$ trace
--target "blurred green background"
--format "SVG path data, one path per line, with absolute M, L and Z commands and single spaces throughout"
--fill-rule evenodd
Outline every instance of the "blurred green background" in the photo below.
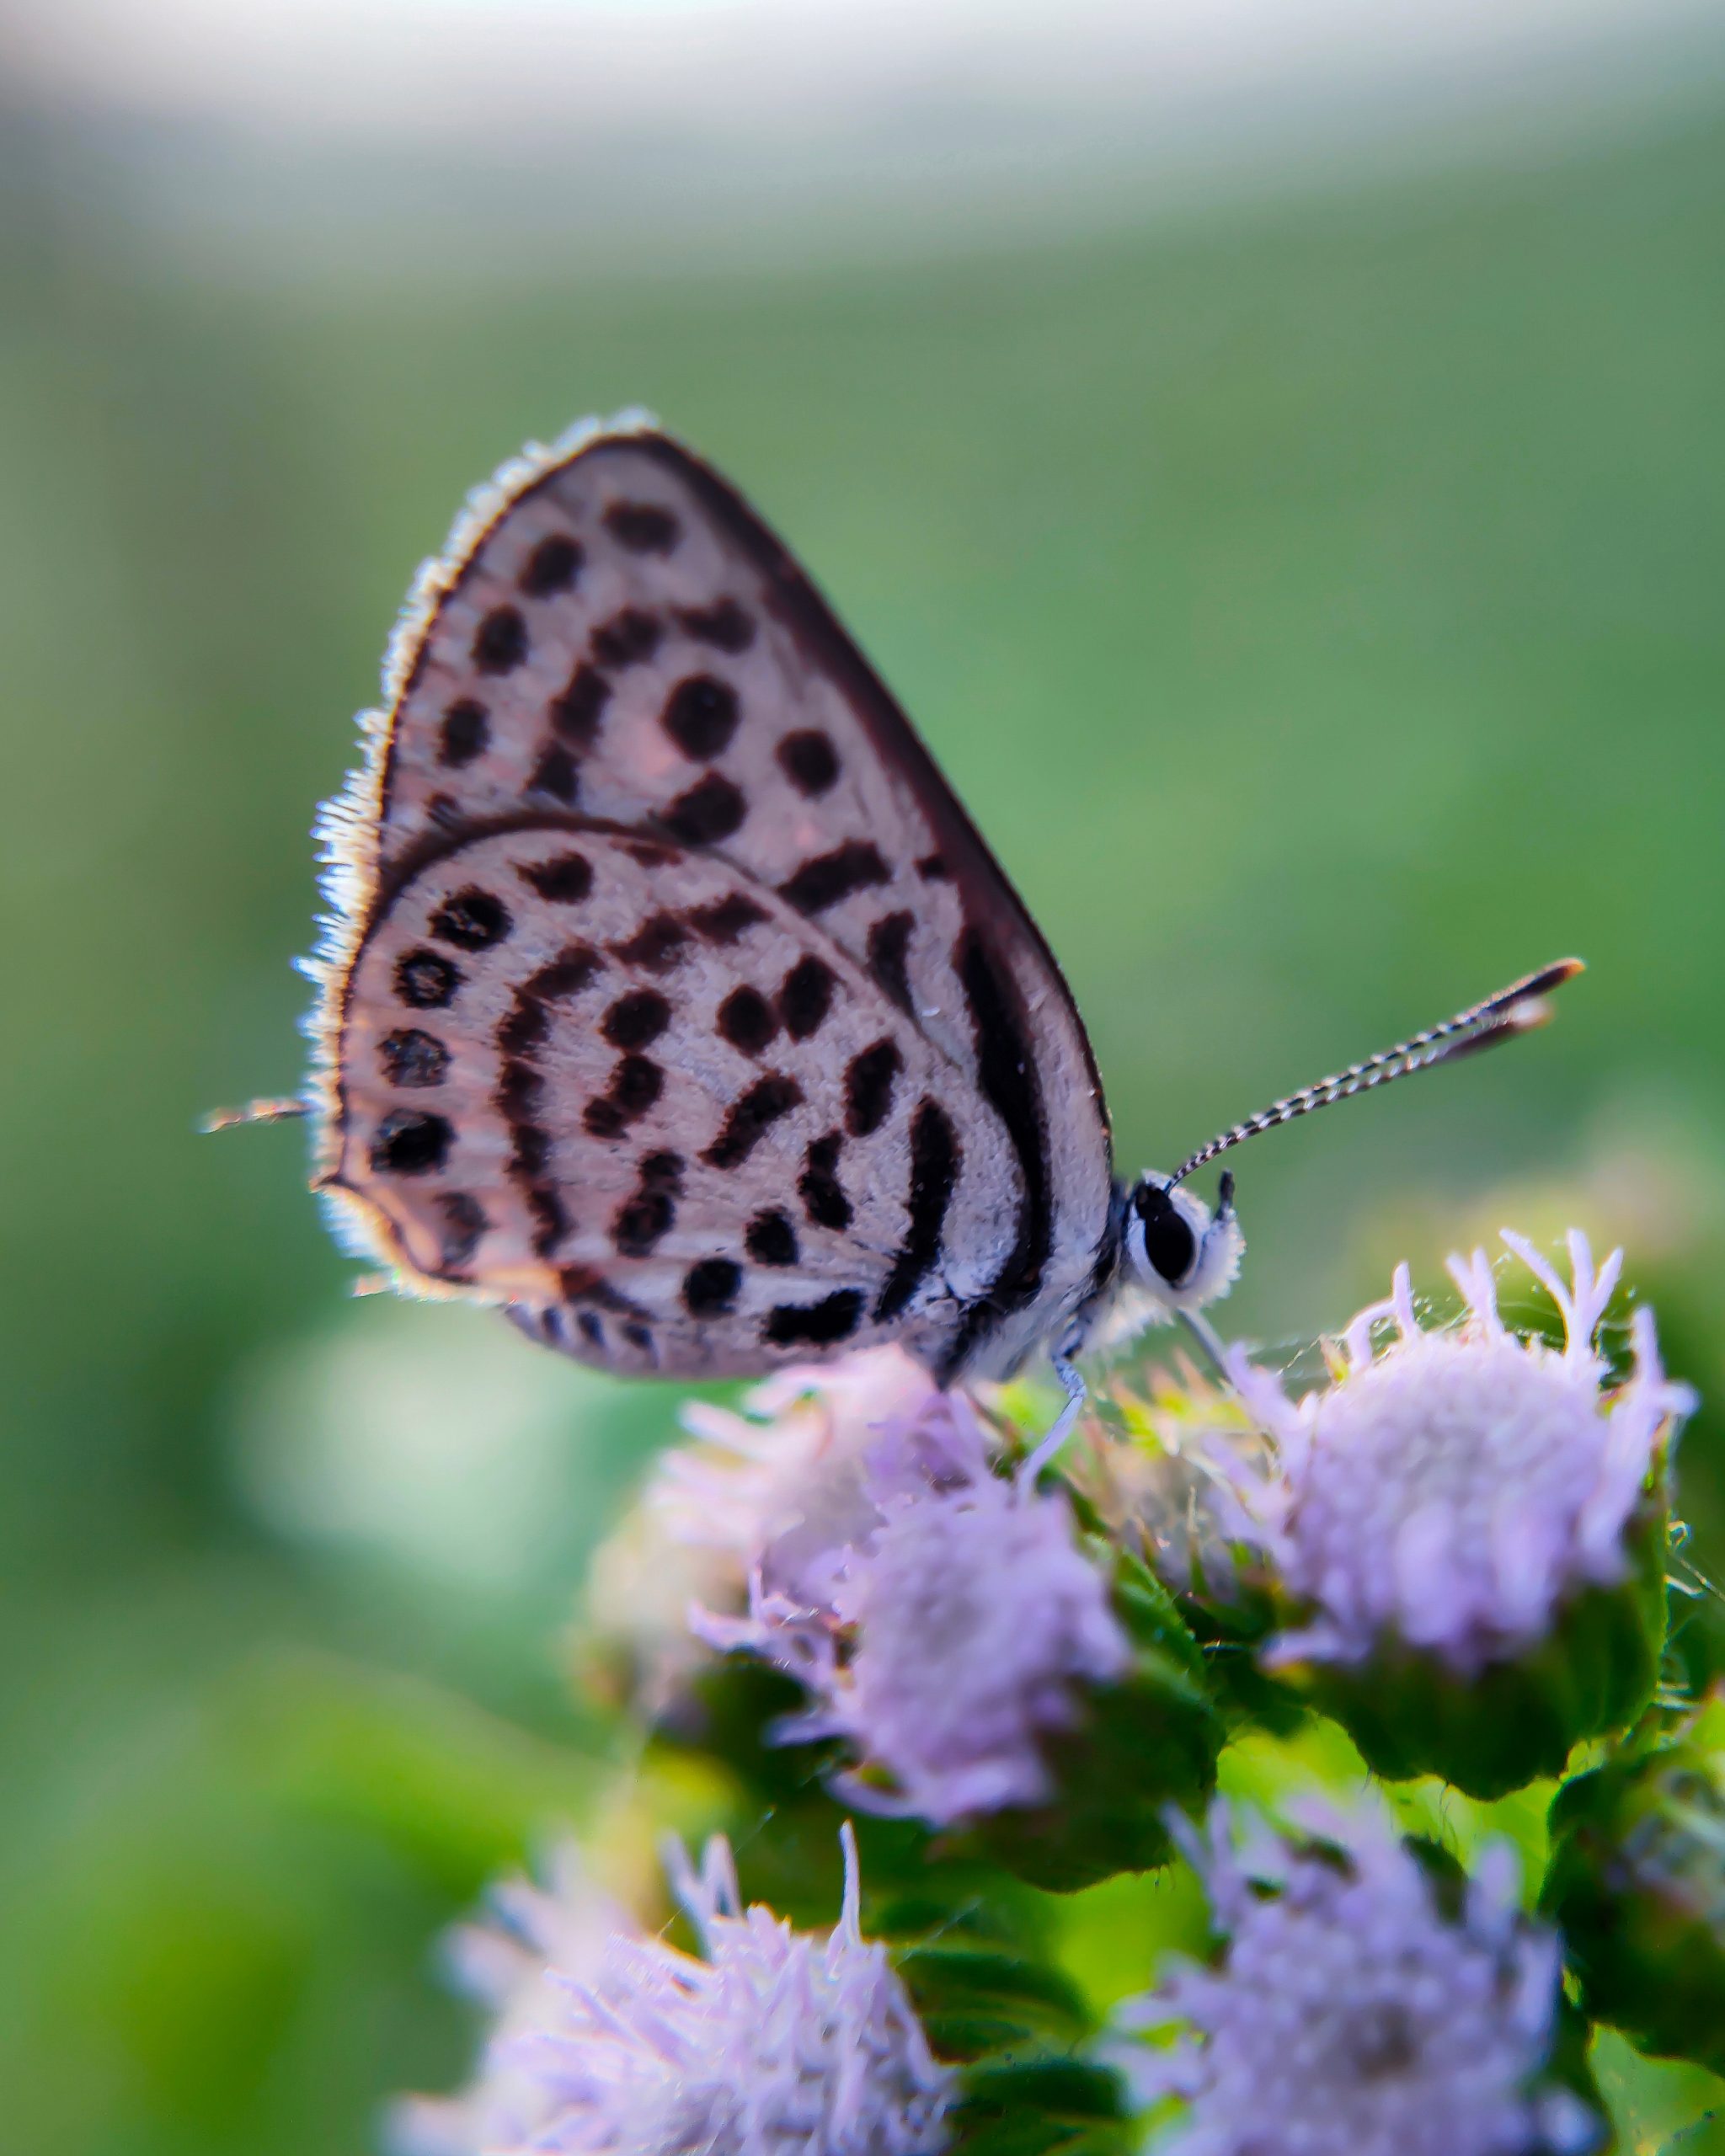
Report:
M 1552 1031 L 1512 1053 L 1267 1140 L 1238 1164 L 1250 1255 L 1229 1328 L 1288 1340 L 1342 1317 L 1404 1252 L 1429 1281 L 1450 1237 L 1514 1218 L 1546 1235 L 1573 1217 L 1626 1238 L 1682 1374 L 1725 1398 L 1725 75 L 1701 71 L 1671 95 L 1438 157 L 1167 201 L 1127 176 L 1095 203 L 912 243 L 909 212 L 830 244 L 790 219 L 776 245 L 563 246 L 434 248 L 210 243 L 141 210 L 110 125 L 18 92 L 1 130 L 0 523 L 8 1038 L 0 1071 L 4 1264 L 0 2049 L 12 2146 L 79 2156 L 297 2156 L 366 2148 L 382 2097 L 458 2072 L 464 2024 L 430 1979 L 433 1935 L 542 1821 L 579 1806 L 604 1741 L 570 1703 L 557 1664 L 582 1559 L 672 1423 L 667 1392 L 615 1387 L 536 1353 L 481 1313 L 358 1300 L 304 1191 L 300 1131 L 195 1136 L 201 1109 L 297 1082 L 314 804 L 339 783 L 396 604 L 471 483 L 579 414 L 643 401 L 736 479 L 800 552 L 912 713 L 1049 936 L 1094 1035 L 1124 1165 L 1164 1163 L 1262 1101 L 1569 949 L 1590 961 Z M 1725 1456 L 1704 1416 L 1684 1463 L 1701 1560 L 1725 1570 Z

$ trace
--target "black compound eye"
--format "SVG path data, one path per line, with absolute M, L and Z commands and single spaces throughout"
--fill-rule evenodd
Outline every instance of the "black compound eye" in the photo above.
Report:
M 1141 1183 L 1133 1194 L 1134 1209 L 1141 1220 L 1147 1262 L 1161 1278 L 1172 1286 L 1178 1286 L 1188 1275 L 1197 1254 L 1198 1244 L 1192 1227 L 1173 1204 L 1167 1193 L 1154 1184 Z

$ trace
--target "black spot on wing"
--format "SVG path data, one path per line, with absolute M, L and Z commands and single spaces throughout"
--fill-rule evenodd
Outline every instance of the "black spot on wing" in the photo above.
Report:
M 850 1059 L 845 1074 L 846 1128 L 852 1137 L 867 1137 L 879 1129 L 889 1115 L 895 1079 L 903 1068 L 902 1056 L 895 1043 L 889 1038 L 877 1041 Z
M 749 1222 L 745 1238 L 746 1252 L 754 1262 L 765 1267 L 781 1267 L 793 1266 L 798 1262 L 799 1250 L 793 1225 L 787 1214 L 776 1209 L 756 1215 Z
M 835 1344 L 853 1333 L 861 1317 L 863 1297 L 858 1290 L 839 1290 L 812 1305 L 781 1305 L 772 1309 L 761 1326 L 762 1338 L 773 1346 L 800 1344 L 824 1346 Z
M 446 767 L 460 768 L 472 762 L 483 752 L 489 741 L 489 722 L 486 707 L 472 698 L 461 698 L 451 703 L 443 714 L 439 737 L 439 761 Z
M 496 1104 L 505 1122 L 512 1125 L 530 1119 L 539 1105 L 544 1089 L 544 1076 L 528 1061 L 520 1058 L 506 1059 L 500 1066 L 494 1095 Z
M 542 1182 L 533 1182 L 526 1190 L 525 1200 L 535 1225 L 531 1242 L 536 1256 L 549 1258 L 570 1228 L 570 1223 L 559 1193 L 553 1186 Z
M 829 1012 L 836 978 L 829 966 L 813 954 L 804 957 L 788 974 L 779 990 L 778 1004 L 787 1032 L 793 1041 L 801 1042 L 814 1036 Z
M 509 1303 L 503 1306 L 504 1316 L 523 1335 L 538 1344 L 560 1348 L 565 1343 L 561 1310 L 536 1309 L 521 1303 Z
M 398 1087 L 411 1089 L 435 1087 L 444 1081 L 450 1063 L 450 1052 L 443 1043 L 420 1028 L 410 1027 L 393 1032 L 379 1041 L 379 1055 L 387 1082 Z
M 829 735 L 820 729 L 803 729 L 786 735 L 777 745 L 776 755 L 784 772 L 798 792 L 807 798 L 819 798 L 830 789 L 840 774 L 840 760 Z
M 732 991 L 719 1006 L 715 1017 L 718 1033 L 733 1047 L 750 1057 L 758 1056 L 777 1035 L 780 1026 L 770 1004 L 754 987 L 745 985 Z
M 585 856 L 572 851 L 555 856 L 543 862 L 517 865 L 517 875 L 543 899 L 555 903 L 580 903 L 590 894 L 593 879 L 590 864 Z
M 510 1008 L 498 1024 L 494 1036 L 498 1048 L 507 1056 L 531 1055 L 542 1042 L 550 1029 L 551 1017 L 543 1002 L 521 990 L 516 990 Z
M 542 1128 L 529 1124 L 519 1124 L 511 1130 L 512 1150 L 507 1171 L 513 1180 L 528 1182 L 542 1175 L 550 1154 L 550 1136 Z
M 437 1202 L 446 1223 L 441 1246 L 441 1261 L 445 1267 L 451 1270 L 464 1266 L 471 1258 L 480 1238 L 490 1224 L 478 1200 L 470 1193 L 460 1192 L 440 1193 Z
M 480 672 L 490 675 L 507 674 L 519 665 L 527 654 L 529 646 L 526 628 L 520 611 L 511 605 L 495 607 L 483 616 L 475 633 L 472 650 L 473 661 Z
M 670 692 L 660 717 L 664 729 L 685 755 L 697 761 L 708 760 L 720 754 L 733 739 L 740 714 L 736 693 L 729 684 L 709 675 L 697 675 L 678 682 Z
M 622 1050 L 635 1051 L 651 1044 L 664 1031 L 670 1018 L 670 1006 L 665 996 L 654 990 L 644 989 L 626 994 L 608 1006 L 601 1027 L 608 1043 Z
M 554 742 L 542 750 L 528 782 L 528 791 L 546 794 L 568 806 L 574 805 L 579 790 L 578 768 L 569 748 Z
M 415 1009 L 444 1008 L 449 1005 L 462 982 L 462 974 L 454 963 L 440 954 L 421 947 L 407 952 L 398 960 L 394 973 L 395 989 L 401 1001 Z
M 595 1137 L 615 1138 L 656 1104 L 663 1088 L 664 1075 L 660 1066 L 646 1056 L 633 1054 L 622 1056 L 614 1068 L 606 1094 L 587 1102 L 583 1118 L 585 1129 Z
M 675 547 L 681 534 L 676 520 L 670 512 L 655 504 L 632 502 L 617 502 L 606 510 L 603 520 L 608 531 L 627 551 L 639 553 L 666 553 Z
M 657 974 L 668 973 L 682 960 L 689 939 L 688 931 L 673 915 L 662 913 L 649 917 L 631 937 L 611 947 L 614 955 L 629 963 Z
M 645 1057 L 632 1054 L 622 1057 L 613 1074 L 611 1091 L 630 1119 L 644 1113 L 658 1100 L 663 1086 L 663 1074 L 659 1066 Z
M 813 1224 L 836 1231 L 848 1228 L 853 1217 L 852 1207 L 837 1177 L 836 1165 L 842 1140 L 841 1134 L 833 1131 L 811 1142 L 806 1149 L 804 1168 L 797 1185 L 807 1216 Z
M 701 1156 L 708 1166 L 726 1170 L 738 1166 L 746 1160 L 766 1130 L 802 1102 L 804 1093 L 795 1080 L 781 1072 L 768 1072 L 730 1104 L 717 1138 Z
M 676 617 L 680 626 L 690 637 L 729 653 L 737 654 L 747 648 L 753 640 L 755 632 L 752 620 L 734 600 L 726 597 L 705 608 L 679 609 Z
M 950 880 L 950 871 L 943 857 L 937 852 L 918 859 L 915 864 L 918 875 L 926 882 L 943 882 Z
M 601 664 L 617 670 L 651 659 L 663 638 L 663 625 L 655 615 L 628 606 L 593 630 L 591 640 L 592 656 Z
M 718 772 L 710 772 L 696 785 L 672 801 L 659 819 L 683 845 L 697 846 L 714 845 L 733 835 L 745 819 L 746 810 L 745 797 L 734 783 Z
M 506 939 L 513 928 L 513 918 L 496 894 L 472 885 L 448 897 L 433 915 L 429 925 L 431 934 L 466 951 L 475 952 L 492 947 Z
M 605 964 L 598 953 L 585 944 L 572 944 L 564 947 L 553 960 L 528 977 L 517 994 L 548 1001 L 576 995 L 587 987 Z
M 573 748 L 581 752 L 590 749 L 597 737 L 601 715 L 611 694 L 610 686 L 602 675 L 585 662 L 576 666 L 565 689 L 549 703 L 548 716 L 553 729 Z
M 734 944 L 750 929 L 770 919 L 765 910 L 740 893 L 734 893 L 711 904 L 690 909 L 682 917 L 702 939 L 723 947 Z
M 858 890 L 887 883 L 890 873 L 873 842 L 852 839 L 828 853 L 806 860 L 779 889 L 780 895 L 799 911 L 811 915 L 823 912 Z
M 648 1257 L 675 1220 L 675 1203 L 668 1193 L 658 1190 L 635 1193 L 620 1205 L 612 1219 L 611 1233 L 613 1245 L 619 1256 L 637 1258 Z
M 914 916 L 908 911 L 898 911 L 873 923 L 868 931 L 867 944 L 868 966 L 873 979 L 892 1001 L 908 1015 L 913 1015 L 907 966 L 909 947 L 914 925 Z
M 398 1110 L 385 1117 L 379 1124 L 370 1149 L 370 1166 L 376 1174 L 415 1175 L 441 1168 L 454 1136 L 451 1123 L 442 1115 L 422 1111 Z
M 588 1302 L 604 1310 L 638 1318 L 646 1315 L 639 1305 L 611 1284 L 595 1266 L 572 1263 L 560 1267 L 558 1277 L 560 1294 L 566 1303 Z
M 531 552 L 518 576 L 517 587 L 526 597 L 542 598 L 569 590 L 574 585 L 583 563 L 583 551 L 578 542 L 567 534 L 553 533 L 542 539 Z
M 907 1230 L 874 1310 L 877 1322 L 897 1318 L 938 1260 L 945 1218 L 958 1178 L 961 1150 L 950 1120 L 937 1102 L 925 1097 L 917 1107 L 911 1127 L 911 1163 Z
M 714 1257 L 698 1262 L 686 1273 L 682 1284 L 682 1300 L 692 1317 L 702 1318 L 725 1315 L 733 1309 L 741 1281 L 741 1268 L 732 1260 Z
M 618 1207 L 611 1219 L 611 1241 L 619 1256 L 638 1258 L 647 1257 L 676 1220 L 675 1189 L 664 1181 L 649 1181 L 644 1176 L 640 1187 Z

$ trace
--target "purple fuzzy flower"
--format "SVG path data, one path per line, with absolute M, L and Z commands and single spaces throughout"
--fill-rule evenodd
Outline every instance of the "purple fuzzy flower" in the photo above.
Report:
M 833 1546 L 816 1591 L 806 1602 L 768 1587 L 758 1572 L 748 1619 L 701 1618 L 702 1633 L 716 1645 L 758 1652 L 798 1677 L 816 1702 L 780 1729 L 785 1741 L 842 1737 L 865 1766 L 837 1783 L 847 1800 L 866 1808 L 947 1824 L 1009 1806 L 1035 1806 L 1052 1793 L 1041 1741 L 1079 1720 L 1079 1687 L 1118 1679 L 1130 1662 L 1129 1645 L 1110 1605 L 1108 1582 L 1077 1547 L 1066 1500 L 992 1473 L 980 1427 L 970 1417 L 931 1431 L 926 1421 L 888 1422 L 862 1458 L 856 1540 Z
M 1222 1947 L 1211 1966 L 1180 1963 L 1157 1990 L 1120 2009 L 1118 2025 L 1130 2031 L 1184 2025 L 1172 2047 L 1121 2040 L 1115 2056 L 1137 2100 L 1184 2100 L 1167 2138 L 1155 2144 L 1174 2156 L 1523 2156 L 1588 2149 L 1599 2140 L 1599 2122 L 1574 2094 L 1546 2079 L 1560 2001 L 1560 1957 L 1556 1937 L 1519 1915 L 1507 1853 L 1490 1852 L 1453 1914 L 1441 1909 L 1429 1873 L 1376 1811 L 1313 1823 L 1311 1837 L 1292 1840 L 1263 1831 L 1239 1854 L 1231 1847 L 1226 1806 L 1216 1805 L 1205 1842 L 1182 1821 L 1173 1828 L 1205 1882 Z
M 986 1476 L 992 1440 L 964 1393 L 937 1388 L 924 1369 L 900 1348 L 889 1347 L 857 1352 L 826 1365 L 789 1368 L 750 1390 L 744 1415 L 697 1402 L 682 1410 L 683 1424 L 701 1443 L 667 1454 L 649 1492 L 648 1504 L 674 1538 L 690 1546 L 722 1554 L 734 1568 L 740 1604 L 752 1578 L 766 1592 L 812 1611 L 827 1611 L 848 1551 L 879 1528 L 881 1498 L 893 1491 Z
M 1268 1475 L 1236 1474 L 1241 1498 L 1289 1592 L 1316 1612 L 1309 1625 L 1276 1643 L 1275 1658 L 1360 1662 L 1389 1635 L 1467 1675 L 1546 1636 L 1559 1604 L 1576 1589 L 1620 1582 L 1630 1569 L 1624 1535 L 1676 1419 L 1693 1408 L 1693 1394 L 1664 1375 L 1650 1310 L 1637 1308 L 1630 1321 L 1635 1372 L 1613 1391 L 1594 1338 L 1621 1267 L 1616 1251 L 1596 1273 L 1585 1237 L 1571 1232 L 1572 1286 L 1519 1235 L 1503 1239 L 1551 1294 L 1564 1321 L 1567 1344 L 1561 1353 L 1505 1330 L 1485 1252 L 1450 1264 L 1468 1308 L 1459 1326 L 1428 1332 L 1419 1324 L 1405 1266 L 1397 1269 L 1391 1299 L 1362 1311 L 1346 1332 L 1335 1382 L 1295 1403 L 1237 1348 L 1229 1364 L 1244 1398 L 1276 1442 L 1279 1461 Z M 1397 1337 L 1375 1354 L 1372 1328 L 1388 1318 Z
M 854 1839 L 845 1828 L 846 1894 L 840 1923 L 829 1935 L 798 1933 L 761 1905 L 743 1911 L 729 1846 L 716 1837 L 696 1874 L 679 1849 L 669 1859 L 674 1886 L 701 1940 L 697 1956 L 628 1929 L 615 1929 L 579 1955 L 575 1967 L 547 1967 L 489 2047 L 479 2091 L 462 2106 L 422 2106 L 407 2115 L 400 2145 L 412 2156 L 933 2156 L 945 2146 L 952 2076 L 934 2060 L 907 1996 L 882 1946 L 861 1937 Z M 486 2084 L 507 2080 L 507 2104 L 488 2102 Z
M 896 1448 L 905 1474 L 927 1479 L 985 1470 L 992 1440 L 965 1395 L 937 1390 L 924 1369 L 900 1349 L 890 1347 L 855 1353 L 828 1365 L 789 1367 L 745 1394 L 741 1412 L 702 1402 L 685 1406 L 681 1420 L 695 1442 L 665 1454 L 649 1479 L 643 1500 L 595 1556 L 587 1599 L 588 1643 L 622 1680 L 622 1691 L 649 1721 L 676 1720 L 690 1683 L 708 1658 L 709 1641 L 689 1625 L 691 1607 L 735 1617 L 749 1605 L 751 1578 L 763 1593 L 830 1615 L 830 1594 L 848 1548 L 880 1524 L 873 1498 L 863 1490 L 863 1455 Z

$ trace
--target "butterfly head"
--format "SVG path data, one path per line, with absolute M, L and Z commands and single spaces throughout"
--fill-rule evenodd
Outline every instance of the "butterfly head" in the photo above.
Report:
M 1223 1173 L 1215 1213 L 1194 1193 L 1167 1175 L 1146 1171 L 1127 1193 L 1123 1240 L 1124 1271 L 1162 1316 L 1199 1309 L 1226 1292 L 1238 1273 L 1244 1245 L 1233 1205 L 1233 1177 Z

